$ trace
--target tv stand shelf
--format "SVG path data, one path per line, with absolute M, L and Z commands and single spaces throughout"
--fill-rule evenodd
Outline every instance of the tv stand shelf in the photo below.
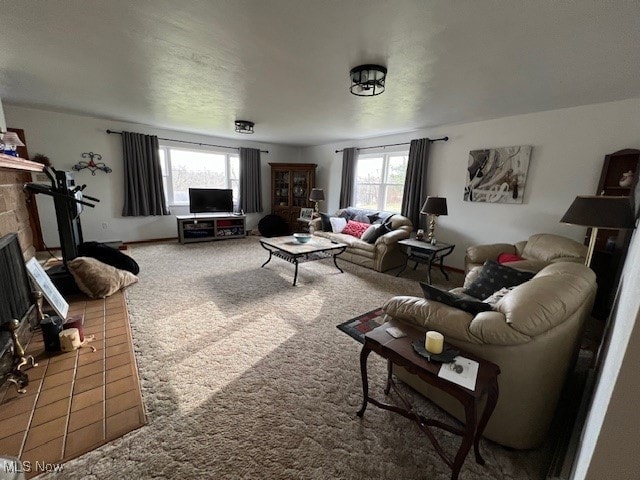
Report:
M 241 238 L 246 236 L 246 215 L 227 214 L 223 213 L 221 214 L 181 215 L 177 216 L 178 239 L 181 244 L 187 243 L 236 238 Z

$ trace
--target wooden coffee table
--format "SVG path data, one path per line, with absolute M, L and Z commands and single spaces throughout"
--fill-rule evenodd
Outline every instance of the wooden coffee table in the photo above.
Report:
M 261 238 L 259 240 L 262 247 L 269 251 L 269 257 L 261 268 L 268 264 L 274 256 L 295 264 L 295 271 L 293 285 L 294 287 L 297 281 L 299 260 L 302 257 L 312 260 L 318 260 L 332 256 L 336 267 L 341 273 L 345 273 L 338 265 L 335 258 L 346 250 L 347 244 L 337 243 L 325 238 L 314 236 L 308 243 L 300 243 L 292 236 L 281 236 L 283 237 Z M 310 254 L 318 254 L 320 253 L 328 253 L 327 257 L 317 256 L 313 256 L 309 257 Z
M 500 370 L 497 365 L 462 351 L 459 355 L 479 362 L 479 366 L 475 389 L 471 390 L 438 376 L 439 368 L 448 368 L 448 364 L 429 361 L 415 352 L 411 344 L 416 340 L 424 341 L 425 333 L 402 322 L 392 320 L 366 334 L 360 357 L 360 362 L 364 397 L 362 407 L 357 413 L 358 417 L 363 417 L 368 403 L 399 414 L 416 422 L 432 443 L 436 451 L 452 470 L 451 480 L 456 480 L 466 457 L 473 444 L 476 460 L 481 466 L 485 463 L 479 451 L 479 440 L 488 422 L 497 402 L 499 393 L 497 380 Z M 465 412 L 465 421 L 462 429 L 433 419 L 428 419 L 415 412 L 398 391 L 392 377 L 394 364 L 405 368 L 408 372 L 416 375 L 422 380 L 454 397 L 463 405 Z M 368 397 L 367 359 L 372 350 L 387 359 L 388 365 L 387 385 L 384 391 L 387 395 L 392 387 L 404 404 L 404 408 L 379 401 Z M 461 444 L 454 458 L 450 458 L 444 450 L 429 427 L 435 427 L 462 436 Z M 397 339 L 386 332 L 387 327 L 398 327 L 408 335 Z M 478 421 L 477 411 L 480 400 L 486 395 L 487 399 L 482 415 Z

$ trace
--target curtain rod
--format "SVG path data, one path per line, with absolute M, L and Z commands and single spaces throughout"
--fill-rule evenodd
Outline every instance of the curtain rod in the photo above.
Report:
M 408 145 L 411 143 L 409 142 L 403 142 L 405 143 L 401 143 L 382 145 L 376 146 L 364 147 L 356 148 L 356 150 L 363 150 L 377 148 L 381 148 L 393 146 Z M 444 142 L 448 141 L 449 138 L 450 137 L 446 136 L 441 138 L 435 139 L 429 139 L 430 143 L 432 143 L 438 141 L 444 141 Z M 335 150 L 335 153 L 338 153 L 344 151 L 344 149 L 340 149 L 342 150 Z
M 178 140 L 158 137 L 159 140 L 163 140 L 168 141 L 179 143 L 192 144 L 202 146 L 210 146 L 214 147 L 223 148 L 234 149 L 239 150 L 239 147 L 233 147 L 217 145 L 197 142 L 189 141 Z M 106 130 L 106 134 L 117 134 L 122 135 L 123 132 L 119 131 Z M 269 150 L 260 150 L 261 153 L 269 153 Z

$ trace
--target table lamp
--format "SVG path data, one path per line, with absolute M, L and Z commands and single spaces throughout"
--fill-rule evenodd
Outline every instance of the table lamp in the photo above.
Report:
M 585 262 L 585 266 L 590 266 L 595 246 L 598 230 L 598 228 L 613 229 L 632 229 L 635 225 L 635 219 L 630 197 L 626 196 L 577 196 L 562 218 L 560 223 L 564 223 L 583 226 L 591 228 L 591 234 Z
M 446 198 L 442 197 L 428 196 L 424 204 L 421 209 L 420 213 L 431 216 L 429 223 L 427 241 L 431 243 L 434 237 L 434 233 L 436 224 L 436 217 L 448 214 L 447 207 Z
M 318 213 L 319 211 L 319 207 L 318 205 L 319 201 L 324 201 L 325 199 L 323 189 L 317 188 L 313 188 L 310 194 L 309 200 L 315 202 L 315 212 Z

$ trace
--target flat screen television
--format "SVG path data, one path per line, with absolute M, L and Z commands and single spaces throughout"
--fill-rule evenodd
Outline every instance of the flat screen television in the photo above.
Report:
M 196 188 L 189 188 L 189 204 L 191 213 L 215 212 L 224 213 L 229 213 L 233 212 L 233 197 L 231 189 L 218 189 Z

